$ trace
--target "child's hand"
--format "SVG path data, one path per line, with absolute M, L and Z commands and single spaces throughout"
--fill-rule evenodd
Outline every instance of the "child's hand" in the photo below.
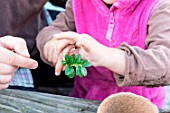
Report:
M 63 40 L 57 40 L 53 38 L 53 39 L 47 42 L 44 47 L 44 57 L 55 66 L 55 74 L 58 75 L 60 74 L 63 69 L 63 65 L 61 64 L 63 57 L 64 59 L 65 54 L 68 54 L 71 50 L 75 48 L 75 46 L 73 45 L 75 42 L 71 40 L 61 39 Z
M 75 54 L 81 54 L 81 55 L 83 59 L 87 59 L 90 63 L 92 63 L 93 66 L 106 66 L 104 65 L 110 62 L 109 59 L 109 54 L 110 54 L 108 50 L 110 49 L 106 47 L 98 42 L 90 36 L 86 34 L 80 34 L 73 32 L 63 32 L 65 33 L 61 33 L 56 35 L 55 36 L 57 40 L 61 40 L 65 39 L 74 41 L 78 50 L 78 53 Z
M 125 52 L 119 49 L 113 48 L 109 48 L 101 44 L 94 39 L 90 36 L 86 34 L 80 34 L 73 32 L 61 32 L 63 33 L 56 34 L 52 40 L 47 43 L 46 44 L 44 47 L 44 56 L 55 65 L 55 69 L 56 75 L 59 75 L 60 73 L 63 69 L 62 63 L 61 62 L 65 55 L 66 54 L 80 54 L 82 57 L 82 59 L 86 59 L 94 66 L 102 66 L 107 68 L 114 72 L 119 74 L 124 75 L 126 71 L 124 70 L 126 69 L 125 64 Z M 74 47 L 68 45 L 74 45 L 78 48 L 73 52 L 71 52 Z

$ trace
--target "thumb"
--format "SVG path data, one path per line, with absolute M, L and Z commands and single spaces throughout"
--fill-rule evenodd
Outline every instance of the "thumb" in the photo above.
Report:
M 10 36 L 4 36 L 6 37 L 2 37 L 0 40 L 0 43 L 3 47 L 16 52 L 18 54 L 25 57 L 30 57 L 30 54 L 29 54 L 25 40 L 21 38 Z
M 0 62 L 8 65 L 16 66 L 26 68 L 34 69 L 38 67 L 38 62 L 30 58 L 28 58 L 13 52 L 5 48 L 1 47 L 0 48 L 0 54 L 1 52 Z
M 26 57 L 30 57 L 30 54 L 29 54 L 25 40 L 17 40 L 16 43 L 13 48 L 16 53 L 22 56 Z
M 28 51 L 27 46 L 25 45 L 19 46 L 21 45 L 17 45 L 14 47 L 14 51 L 18 54 L 25 57 L 30 57 L 30 55 Z

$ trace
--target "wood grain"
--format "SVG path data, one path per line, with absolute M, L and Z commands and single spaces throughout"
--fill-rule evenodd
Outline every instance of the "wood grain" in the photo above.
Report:
M 70 97 L 49 94 L 37 92 L 22 91 L 18 90 L 6 89 L 7 90 L 0 91 L 0 113 L 96 113 L 98 107 L 100 103 L 101 102 L 96 101 L 92 101 L 81 99 Z

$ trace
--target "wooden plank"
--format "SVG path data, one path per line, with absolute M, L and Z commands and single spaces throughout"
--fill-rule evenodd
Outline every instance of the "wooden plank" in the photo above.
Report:
M 97 101 L 92 101 L 70 97 L 63 96 L 57 95 L 48 94 L 37 92 L 22 91 L 18 90 L 6 89 L 7 90 L 0 91 L 0 112 L 3 113 L 96 113 L 98 106 L 101 103 Z
M 96 113 L 98 107 L 100 103 L 99 101 L 92 101 L 70 97 L 58 95 L 49 94 L 45 93 L 36 92 L 24 91 L 11 89 L 8 89 L 0 91 L 0 113 Z M 165 110 L 160 110 L 160 113 L 169 113 L 169 111 Z

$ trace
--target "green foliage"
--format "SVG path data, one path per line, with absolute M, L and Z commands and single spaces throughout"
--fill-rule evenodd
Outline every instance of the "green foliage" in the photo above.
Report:
M 87 72 L 86 67 L 90 67 L 91 65 L 90 61 L 89 63 L 88 60 L 83 60 L 82 61 L 81 56 L 79 53 L 75 58 L 75 54 L 72 54 L 70 57 L 67 53 L 65 56 L 65 60 L 62 60 L 62 65 L 66 66 L 65 73 L 69 78 L 73 78 L 75 74 L 74 68 L 76 71 L 76 75 L 80 77 L 83 77 L 87 75 Z

